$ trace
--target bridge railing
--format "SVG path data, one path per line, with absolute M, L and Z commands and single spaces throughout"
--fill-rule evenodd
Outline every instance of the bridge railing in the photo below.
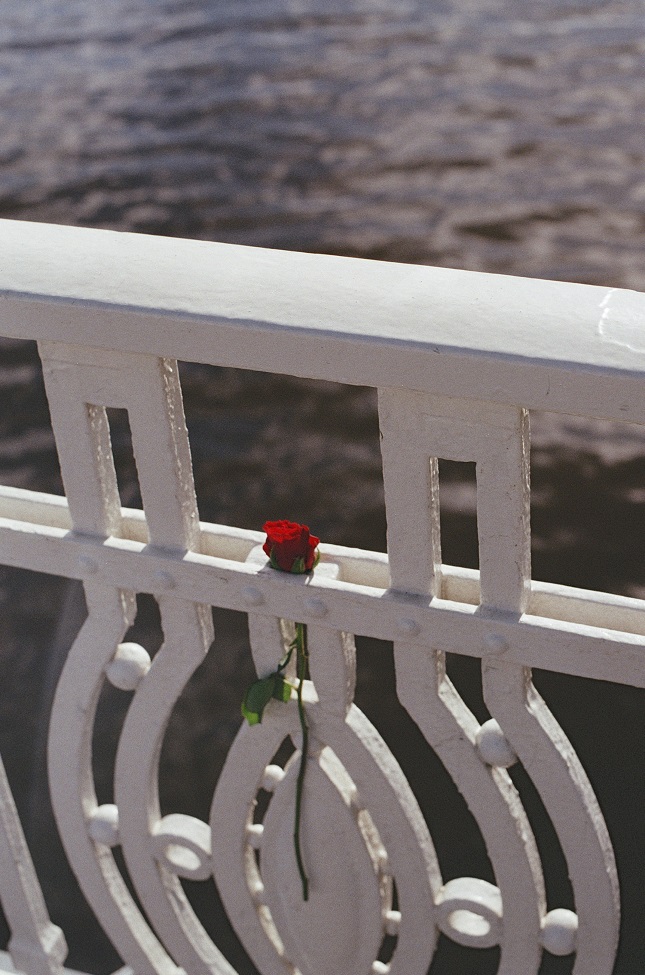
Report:
M 261 973 L 426 975 L 440 933 L 464 946 L 499 947 L 500 974 L 538 973 L 543 952 L 572 956 L 576 975 L 610 975 L 619 932 L 619 886 L 612 845 L 598 802 L 576 753 L 531 681 L 531 668 L 645 687 L 645 601 L 532 581 L 530 565 L 529 411 L 545 410 L 645 424 L 645 295 L 620 290 L 162 238 L 2 221 L 0 335 L 38 340 L 66 497 L 8 488 L 0 490 L 0 562 L 83 581 L 88 613 L 58 683 L 49 732 L 49 787 L 62 843 L 85 895 L 125 963 L 140 975 L 234 971 L 192 910 L 181 881 L 214 878 L 237 937 Z M 259 533 L 199 521 L 177 359 L 372 386 L 378 390 L 388 536 L 388 555 L 322 544 L 320 564 L 311 576 L 286 575 L 267 567 Z M 307 625 L 311 678 L 304 691 L 311 736 L 303 811 L 303 846 L 312 892 L 304 903 L 291 845 L 300 729 L 296 702 L 271 702 L 260 725 L 240 727 L 217 785 L 208 822 L 180 813 L 160 814 L 158 768 L 163 736 L 175 702 L 213 643 L 212 606 L 248 613 L 251 648 L 259 676 L 276 669 L 298 621 Z M 428 826 L 395 757 L 354 701 L 355 635 L 393 641 L 398 698 L 449 772 L 481 829 L 496 881 L 461 876 L 444 882 Z M 65 952 L 60 933 L 47 919 L 9 794 L 5 789 L 0 827 L 2 900 L 14 935 L 10 948 L 16 968 L 34 975 L 58 971 Z M 438 505 L 438 458 L 476 464 L 479 571 L 442 564 Z M 557 834 L 571 879 L 575 909 L 547 902 L 541 857 L 522 800 L 507 769 L 518 761 L 532 780 Z M 134 692 L 121 735 L 114 772 L 114 803 L 98 803 L 92 772 L 92 740 L 98 697 L 105 682 Z M 127 410 L 143 502 L 141 512 L 120 507 L 106 409 Z M 489 720 L 480 725 L 446 674 L 446 653 L 479 658 Z M 142 646 L 124 641 L 142 591 L 158 600 L 165 643 L 152 661 Z M 275 759 L 287 738 L 297 750 L 283 768 Z M 138 898 L 132 895 L 114 857 L 119 847 Z M 270 795 L 259 818 L 257 795 Z

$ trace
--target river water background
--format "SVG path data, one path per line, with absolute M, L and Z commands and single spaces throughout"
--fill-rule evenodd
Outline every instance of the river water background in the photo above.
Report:
M 645 6 L 641 0 L 407 2 L 403 0 L 101 0 L 4 0 L 0 10 L 0 216 L 462 268 L 645 290 Z M 374 391 L 236 371 L 184 365 L 182 370 L 201 518 L 257 529 L 268 516 L 306 521 L 327 541 L 385 550 L 385 527 Z M 645 596 L 645 434 L 641 429 L 575 417 L 533 416 L 533 565 L 535 578 Z M 89 921 L 53 841 L 40 759 L 32 760 L 50 694 L 45 657 L 52 644 L 67 645 L 83 614 L 78 590 L 52 578 L 6 570 L 2 576 L 2 673 L 0 745 L 54 918 L 67 929 L 72 967 L 106 972 L 117 963 Z M 538 673 L 535 679 L 584 760 L 615 839 L 625 916 L 616 975 L 640 975 L 645 968 L 642 928 L 643 796 L 643 697 L 631 689 Z M 180 700 L 164 745 L 164 808 L 204 816 L 215 780 L 239 720 L 238 697 L 251 674 L 242 616 L 218 614 L 219 644 Z M 475 828 L 449 782 L 385 687 L 391 680 L 391 652 L 387 645 L 360 643 L 358 699 L 396 752 L 431 824 L 445 876 L 492 875 Z M 3 483 L 61 493 L 62 489 L 37 359 L 31 343 L 0 342 L 0 475 Z M 474 487 L 454 465 L 442 469 L 442 533 L 446 562 L 476 566 Z M 128 698 L 115 692 L 101 703 L 106 732 L 94 743 L 99 793 L 109 801 L 111 760 Z M 551 907 L 568 904 L 567 873 L 536 798 L 516 773 L 551 869 Z M 496 949 L 475 953 L 442 944 L 432 975 L 456 970 L 479 975 L 495 970 Z M 137 482 L 123 416 L 113 415 L 113 438 L 124 503 L 137 504 Z M 200 909 L 241 972 L 251 971 L 210 893 Z M 486 717 L 471 664 L 452 660 L 453 677 L 479 717 Z M 154 603 L 142 598 L 135 636 L 153 651 L 161 638 Z M 571 971 L 571 959 L 545 959 L 542 975 Z

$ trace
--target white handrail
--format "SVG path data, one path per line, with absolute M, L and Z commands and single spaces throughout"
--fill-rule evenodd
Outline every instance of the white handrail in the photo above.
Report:
M 447 269 L 396 264 L 98 230 L 0 220 L 0 334 L 79 344 L 112 349 L 379 387 L 392 386 L 556 411 L 645 423 L 642 381 L 645 371 L 645 295 L 634 291 Z M 321 340 L 325 342 L 325 357 L 319 355 Z

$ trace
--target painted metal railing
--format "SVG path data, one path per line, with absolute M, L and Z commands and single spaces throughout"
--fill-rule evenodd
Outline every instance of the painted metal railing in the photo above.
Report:
M 531 667 L 645 687 L 645 602 L 532 581 L 530 572 L 528 419 L 532 408 L 645 423 L 645 296 L 613 289 L 24 223 L 1 222 L 0 334 L 38 340 L 65 490 L 65 498 L 6 488 L 0 490 L 0 562 L 82 580 L 89 612 L 58 683 L 49 733 L 49 775 L 53 807 L 66 852 L 87 899 L 127 965 L 139 974 L 234 973 L 193 912 L 180 880 L 214 877 L 237 936 L 261 973 L 426 975 L 440 932 L 462 945 L 500 948 L 499 974 L 536 975 L 543 951 L 575 955 L 575 975 L 610 975 L 618 939 L 619 893 L 612 844 L 594 793 L 575 752 L 531 681 Z M 378 388 L 389 555 L 322 544 L 322 561 L 312 576 L 283 575 L 267 568 L 259 533 L 199 522 L 177 365 L 178 359 L 373 386 Z M 252 653 L 259 675 L 273 671 L 290 638 L 290 620 L 307 624 L 311 675 L 304 692 L 312 735 L 304 807 L 303 843 L 311 882 L 311 899 L 304 904 L 290 844 L 298 751 L 283 768 L 274 761 L 284 739 L 299 743 L 297 704 L 271 703 L 260 726 L 241 726 L 215 790 L 209 823 L 177 812 L 161 816 L 157 784 L 161 743 L 174 703 L 213 643 L 211 605 L 248 613 Z M 411 788 L 385 742 L 353 702 L 356 634 L 393 641 L 399 699 L 453 778 L 481 829 L 497 883 L 465 876 L 444 883 L 429 831 Z M 59 971 L 65 951 L 61 933 L 48 921 L 10 796 L 3 784 L 0 836 L 2 900 L 14 933 L 10 948 L 17 969 L 36 975 Z M 440 548 L 437 458 L 476 463 L 480 571 L 443 565 Z M 559 837 L 573 887 L 575 911 L 546 903 L 541 860 L 524 807 L 507 769 L 519 760 L 534 783 Z M 91 743 L 97 703 L 104 681 L 134 692 L 115 760 L 114 804 L 98 805 L 92 776 Z M 144 511 L 121 509 L 105 409 L 128 410 Z M 492 718 L 481 726 L 446 675 L 447 652 L 481 659 L 484 698 Z M 124 641 L 139 592 L 153 593 L 160 606 L 164 645 L 152 662 L 143 647 Z M 112 851 L 121 848 L 143 912 L 128 890 Z M 272 794 L 262 820 L 253 817 L 259 790 Z

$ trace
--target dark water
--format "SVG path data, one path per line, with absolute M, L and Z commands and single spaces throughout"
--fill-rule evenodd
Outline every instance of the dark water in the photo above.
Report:
M 465 0 L 450 2 L 295 0 L 216 2 L 4 0 L 0 6 L 0 216 L 440 265 L 645 289 L 642 245 L 645 222 L 645 9 L 642 0 L 600 2 Z M 256 529 L 268 516 L 307 521 L 326 541 L 385 549 L 385 526 L 374 392 L 228 370 L 184 367 L 183 376 L 201 516 Z M 645 596 L 645 436 L 642 430 L 570 417 L 534 416 L 533 429 L 534 577 Z M 100 971 L 118 964 L 90 923 L 56 852 L 41 771 L 42 712 L 48 701 L 46 651 L 68 645 L 82 615 L 82 600 L 66 584 L 22 571 L 2 575 L 0 747 L 25 820 L 52 914 L 69 932 L 71 966 Z M 537 674 L 536 681 L 582 756 L 615 839 L 625 916 L 616 975 L 641 975 L 645 968 L 642 925 L 643 695 L 602 683 Z M 180 701 L 166 739 L 162 788 L 163 809 L 205 816 L 214 782 L 239 719 L 238 699 L 251 674 L 243 616 L 217 614 L 219 641 Z M 453 787 L 393 698 L 390 647 L 361 642 L 358 699 L 395 750 L 430 822 L 445 876 L 476 875 L 493 879 L 478 834 Z M 29 343 L 0 344 L 0 480 L 55 493 L 62 490 L 35 351 Z M 475 566 L 474 488 L 455 466 L 441 470 L 445 561 Z M 566 869 L 537 799 L 519 770 L 516 776 L 548 864 L 550 906 L 570 906 Z M 100 799 L 109 801 L 111 759 L 128 698 L 115 692 L 104 700 L 94 755 Z M 495 971 L 495 954 L 455 950 L 443 943 L 432 975 Z M 113 416 L 113 438 L 124 502 L 137 504 L 137 487 L 124 418 Z M 213 890 L 190 892 L 240 972 L 249 970 L 221 918 Z M 154 651 L 161 638 L 154 602 L 143 598 L 133 636 Z M 485 717 L 472 666 L 454 661 L 454 677 L 481 720 Z M 542 975 L 570 972 L 571 959 L 547 959 Z
M 198 2 L 126 0 L 2 0 L 0 66 L 2 116 L 0 206 L 5 216 L 429 263 L 640 288 L 644 285 L 640 247 L 645 221 L 645 57 L 643 0 L 512 2 L 493 0 L 348 0 L 202 0 Z

